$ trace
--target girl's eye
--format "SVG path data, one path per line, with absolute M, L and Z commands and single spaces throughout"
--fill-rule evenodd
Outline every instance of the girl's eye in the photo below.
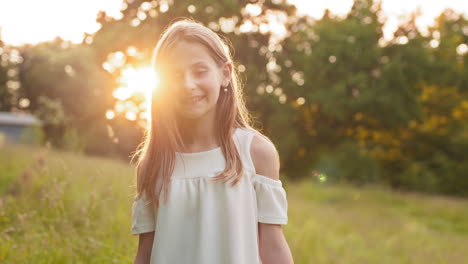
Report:
M 206 70 L 199 70 L 195 71 L 195 74 L 198 76 L 202 76 L 205 72 L 206 74 Z

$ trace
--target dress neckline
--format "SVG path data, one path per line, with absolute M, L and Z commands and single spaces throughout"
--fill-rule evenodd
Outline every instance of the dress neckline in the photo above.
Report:
M 217 147 L 209 150 L 198 152 L 175 152 L 176 155 L 184 156 L 189 157 L 202 156 L 207 155 L 213 153 L 221 152 L 221 146 L 219 146 Z M 240 128 L 235 128 L 234 131 L 233 135 L 235 135 Z
M 217 147 L 209 150 L 198 152 L 174 152 L 178 155 L 187 156 L 195 156 L 204 155 L 208 154 L 212 152 L 216 152 L 222 149 L 221 148 L 220 146 Z

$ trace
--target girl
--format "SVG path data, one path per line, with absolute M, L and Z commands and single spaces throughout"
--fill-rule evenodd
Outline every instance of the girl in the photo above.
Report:
M 275 147 L 267 138 L 249 126 L 249 120 L 242 98 L 236 71 L 228 47 L 216 33 L 196 22 L 185 20 L 170 25 L 163 34 L 154 51 L 153 64 L 161 82 L 152 97 L 150 125 L 143 146 L 137 153 L 139 157 L 137 165 L 137 191 L 132 210 L 132 234 L 139 235 L 139 242 L 135 263 L 175 264 L 238 264 L 275 263 L 288 264 L 293 262 L 289 248 L 282 232 L 281 225 L 287 224 L 287 205 L 286 194 L 279 179 L 279 158 Z

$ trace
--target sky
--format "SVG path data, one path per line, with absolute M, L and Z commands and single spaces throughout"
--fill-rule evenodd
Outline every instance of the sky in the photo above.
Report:
M 58 36 L 76 43 L 81 42 L 84 32 L 96 32 L 99 28 L 99 24 L 95 22 L 97 14 L 101 9 L 111 14 L 118 14 L 121 6 L 122 0 L 0 0 L 0 17 L 1 39 L 8 44 L 15 45 L 20 45 L 26 43 L 36 43 L 53 39 Z
M 122 0 L 47 0 L 0 0 L 0 39 L 11 45 L 20 45 L 26 43 L 36 43 L 53 39 L 57 36 L 76 43 L 81 42 L 84 32 L 93 33 L 99 29 L 99 24 L 94 21 L 99 10 L 105 10 L 110 16 L 119 17 Z M 445 8 L 452 8 L 459 12 L 463 12 L 468 15 L 468 4 L 466 0 L 446 0 L 442 1 L 428 0 L 383 0 L 383 11 L 388 18 L 384 33 L 387 39 L 391 37 L 399 22 L 399 17 L 421 8 L 422 16 L 417 20 L 417 24 L 423 29 L 432 23 L 437 15 Z M 325 8 L 329 9 L 337 15 L 344 15 L 350 10 L 353 0 L 329 0 L 325 1 L 299 0 L 288 0 L 297 6 L 299 10 L 317 18 L 321 17 Z

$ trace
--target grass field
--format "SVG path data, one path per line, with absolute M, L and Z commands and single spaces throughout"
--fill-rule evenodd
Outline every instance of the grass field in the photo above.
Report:
M 131 205 L 133 198 L 134 169 L 124 162 L 61 152 L 20 147 L 1 147 L 0 152 L 0 263 L 131 263 L 136 251 L 137 237 L 130 235 Z M 468 200 L 408 193 L 399 193 L 376 186 L 357 187 L 320 185 L 311 181 L 300 183 L 292 183 L 284 181 L 289 203 L 289 223 L 283 228 L 292 251 L 296 264 L 308 263 L 315 264 L 356 264 L 377 263 L 382 264 L 429 263 L 468 264 Z

